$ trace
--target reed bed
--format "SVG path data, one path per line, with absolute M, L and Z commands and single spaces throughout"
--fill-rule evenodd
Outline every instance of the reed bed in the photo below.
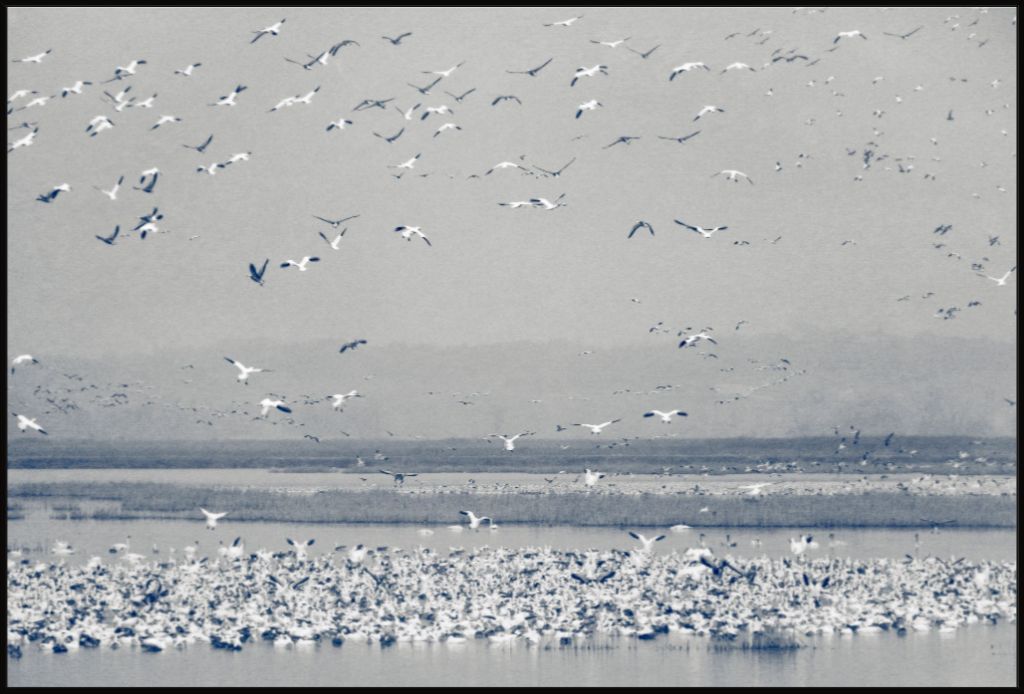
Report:
M 443 494 L 408 493 L 396 490 L 333 490 L 290 493 L 265 489 L 210 488 L 162 483 L 55 482 L 14 484 L 7 490 L 10 498 L 43 498 L 108 500 L 118 503 L 89 513 L 93 519 L 196 518 L 199 507 L 231 511 L 232 521 L 352 523 L 390 523 L 433 524 L 456 518 L 461 509 L 473 510 L 494 517 L 499 523 L 561 526 L 662 527 L 683 523 L 696 527 L 930 527 L 934 518 L 952 522 L 955 527 L 1001 528 L 1016 527 L 1016 496 L 920 496 L 888 493 L 770 496 L 754 499 L 740 497 L 649 494 L 571 493 L 549 494 L 451 492 Z

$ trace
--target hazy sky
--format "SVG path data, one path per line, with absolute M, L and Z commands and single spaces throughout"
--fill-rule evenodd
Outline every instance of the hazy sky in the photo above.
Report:
M 7 123 L 38 122 L 36 141 L 8 155 L 8 352 L 92 358 L 137 354 L 191 354 L 195 360 L 219 360 L 224 342 L 287 354 L 289 342 L 366 340 L 374 346 L 463 345 L 559 340 L 593 349 L 647 343 L 658 320 L 671 329 L 713 327 L 724 351 L 738 321 L 749 334 L 811 340 L 834 332 L 907 338 L 982 337 L 1005 343 L 1015 340 L 1016 274 L 1002 287 L 973 273 L 973 261 L 998 277 L 1016 263 L 1016 22 L 1013 8 L 832 8 L 816 13 L 788 8 L 258 8 L 90 9 L 9 8 L 8 41 L 11 60 L 54 49 L 40 64 L 8 62 L 8 87 L 58 95 L 45 105 L 11 113 Z M 168 233 L 103 245 L 94 236 L 127 229 L 157 205 Z M 555 170 L 576 157 L 560 178 L 485 171 L 505 159 Z M 318 53 L 346 38 L 359 41 L 310 72 L 284 60 Z M 140 101 L 156 93 L 154 107 L 115 110 L 102 93 L 129 86 Z M 356 215 L 336 252 L 318 237 L 335 231 L 313 218 Z M 500 208 L 497 203 L 564 194 L 567 206 L 552 210 Z M 411 122 L 393 108 L 352 111 L 361 100 L 391 98 L 400 109 L 422 104 Z M 163 172 L 153 195 L 131 190 L 141 171 L 156 166 Z M 195 170 L 241 151 L 252 158 L 207 176 Z M 420 226 L 434 245 L 404 241 L 390 230 L 399 225 Z M 267 113 L 278 101 L 318 87 L 312 102 Z M 96 115 L 110 116 L 116 127 L 91 138 L 83 131 Z M 247 265 L 270 258 L 265 287 L 247 279 Z M 672 221 L 730 228 L 707 240 Z M 132 78 L 101 85 L 132 59 L 146 59 Z M 234 108 L 208 106 L 238 84 L 246 85 Z M 308 254 L 323 259 L 305 273 L 279 263 Z M 599 64 L 609 72 L 569 85 L 576 68 Z M 284 19 L 281 33 L 250 44 L 251 32 Z M 407 84 L 421 85 L 464 60 L 425 97 Z M 66 181 L 73 190 L 44 205 L 34 198 Z M 744 171 L 755 185 L 711 176 L 724 168 Z M 419 153 L 416 168 L 397 180 L 391 167 Z M 93 187 L 109 188 L 121 174 L 127 179 L 114 203 Z M 625 236 L 639 218 L 652 223 L 657 235 Z M 668 78 L 674 67 L 691 60 L 711 67 Z M 444 105 L 455 112 L 419 120 L 424 107 Z M 575 119 L 576 107 L 592 98 L 604 106 Z M 77 80 L 93 81 L 80 95 L 58 96 Z M 535 77 L 505 73 L 534 67 L 554 60 Z M 204 155 L 183 147 L 212 135 Z M 345 130 L 324 131 L 339 116 L 354 121 Z M 657 138 L 701 132 L 683 145 Z M 937 309 L 962 308 L 953 320 L 936 319 Z M 867 35 L 833 42 L 838 32 L 856 29 Z M 412 31 L 397 47 L 379 37 Z M 406 132 L 392 145 L 372 134 L 392 135 L 404 126 Z M 661 45 L 647 60 L 628 50 Z M 810 59 L 770 62 L 791 50 Z M 149 129 L 165 113 L 183 121 Z M 570 28 L 542 25 L 582 15 Z M 725 109 L 693 121 L 705 104 Z M 756 71 L 721 71 L 739 60 Z M 623 134 L 640 140 L 604 149 Z M 189 79 L 173 72 L 202 62 Z M 630 38 L 616 49 L 591 43 Z M 460 93 L 477 88 L 459 104 L 444 92 Z M 876 153 L 870 169 L 862 166 L 865 148 Z M 462 128 L 432 137 L 446 121 Z M 932 233 L 941 223 L 954 225 L 944 237 Z M 522 100 L 489 105 L 502 93 Z M 883 34 L 907 32 L 924 27 L 906 40 Z M 9 130 L 9 142 L 29 131 Z

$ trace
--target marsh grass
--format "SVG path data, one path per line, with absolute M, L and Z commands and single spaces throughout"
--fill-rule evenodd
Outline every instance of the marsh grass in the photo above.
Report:
M 497 519 L 500 523 L 562 526 L 661 527 L 682 523 L 698 527 L 931 527 L 925 517 L 955 520 L 955 527 L 1016 527 L 1016 497 L 974 496 L 921 496 L 886 493 L 847 495 L 805 495 L 767 496 L 757 500 L 735 497 L 651 494 L 626 495 L 584 492 L 551 494 L 449 492 L 442 494 L 406 493 L 395 490 L 331 490 L 305 493 L 287 493 L 265 489 L 210 488 L 162 483 L 55 482 L 14 484 L 7 489 L 10 498 L 102 500 L 118 503 L 89 513 L 89 517 L 100 519 L 195 518 L 199 507 L 230 510 L 234 521 L 263 521 L 345 523 L 396 523 L 429 524 L 456 517 L 462 509 L 478 509 Z

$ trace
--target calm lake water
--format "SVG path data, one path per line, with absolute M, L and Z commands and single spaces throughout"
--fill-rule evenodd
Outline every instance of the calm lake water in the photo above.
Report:
M 654 642 L 608 639 L 598 647 L 536 648 L 519 643 L 494 647 L 480 641 L 461 644 L 400 644 L 385 650 L 376 645 L 346 643 L 339 649 L 329 645 L 283 651 L 261 643 L 233 653 L 196 645 L 187 650 L 148 654 L 132 649 L 85 651 L 56 655 L 29 650 L 21 660 L 7 659 L 9 686 L 151 686 L 156 682 L 164 686 L 268 686 L 272 685 L 347 686 L 768 686 L 1013 686 L 1016 680 L 1016 633 L 1013 625 L 974 626 L 951 633 L 915 632 L 903 637 L 888 633 L 806 638 L 807 647 L 796 651 L 774 652 L 712 649 L 702 637 L 670 636 Z
M 199 541 L 199 553 L 214 556 L 220 543 L 229 544 L 240 535 L 247 549 L 287 550 L 286 538 L 301 541 L 317 539 L 309 554 L 315 556 L 339 545 L 357 545 L 413 548 L 421 546 L 443 551 L 453 547 L 531 547 L 548 546 L 557 549 L 628 549 L 639 544 L 620 528 L 505 525 L 496 530 L 454 532 L 445 525 L 346 524 L 263 522 L 231 522 L 229 517 L 222 520 L 214 531 L 207 530 L 201 516 L 194 521 L 168 520 L 52 520 L 49 505 L 21 500 L 25 510 L 25 519 L 7 521 L 7 547 L 23 549 L 27 558 L 54 559 L 49 551 L 56 540 L 68 541 L 76 550 L 70 561 L 87 561 L 93 554 L 109 558 L 108 547 L 130 536 L 131 551 L 166 560 L 169 548 L 176 548 L 180 558 L 183 546 Z M 937 533 L 907 529 L 841 529 L 834 531 L 836 545 L 830 547 L 829 531 L 811 532 L 820 546 L 811 556 L 847 556 L 859 559 L 887 557 L 900 559 L 906 554 L 965 557 L 969 560 L 1013 560 L 1016 556 L 1016 531 L 1000 529 L 943 529 Z M 729 542 L 737 546 L 727 547 L 725 529 L 692 529 L 684 533 L 638 528 L 645 536 L 664 532 L 666 539 L 656 544 L 657 552 L 683 551 L 699 545 L 701 532 L 707 545 L 719 555 L 790 557 L 789 539 L 808 532 L 803 528 L 730 529 Z M 432 535 L 420 534 L 422 529 L 432 530 Z M 451 520 L 452 525 L 460 523 L 461 516 Z

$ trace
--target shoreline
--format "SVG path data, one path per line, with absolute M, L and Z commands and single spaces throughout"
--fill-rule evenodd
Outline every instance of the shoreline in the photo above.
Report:
M 1014 479 L 1013 492 L 939 495 L 866 489 L 859 493 L 766 493 L 758 497 L 735 492 L 735 484 L 721 494 L 685 492 L 661 493 L 641 489 L 634 493 L 622 493 L 605 488 L 590 492 L 580 490 L 531 492 L 515 489 L 479 491 L 467 487 L 404 489 L 311 487 L 288 490 L 247 487 L 212 487 L 194 484 L 142 482 L 31 482 L 8 484 L 9 520 L 16 520 L 20 501 L 61 503 L 59 520 L 102 520 L 195 519 L 198 507 L 230 509 L 233 521 L 368 524 L 441 524 L 466 508 L 482 509 L 503 524 L 590 527 L 667 527 L 679 524 L 701 527 L 741 528 L 752 527 L 856 528 L 1017 528 L 1017 499 Z M 100 508 L 81 509 L 79 502 L 96 506 Z

